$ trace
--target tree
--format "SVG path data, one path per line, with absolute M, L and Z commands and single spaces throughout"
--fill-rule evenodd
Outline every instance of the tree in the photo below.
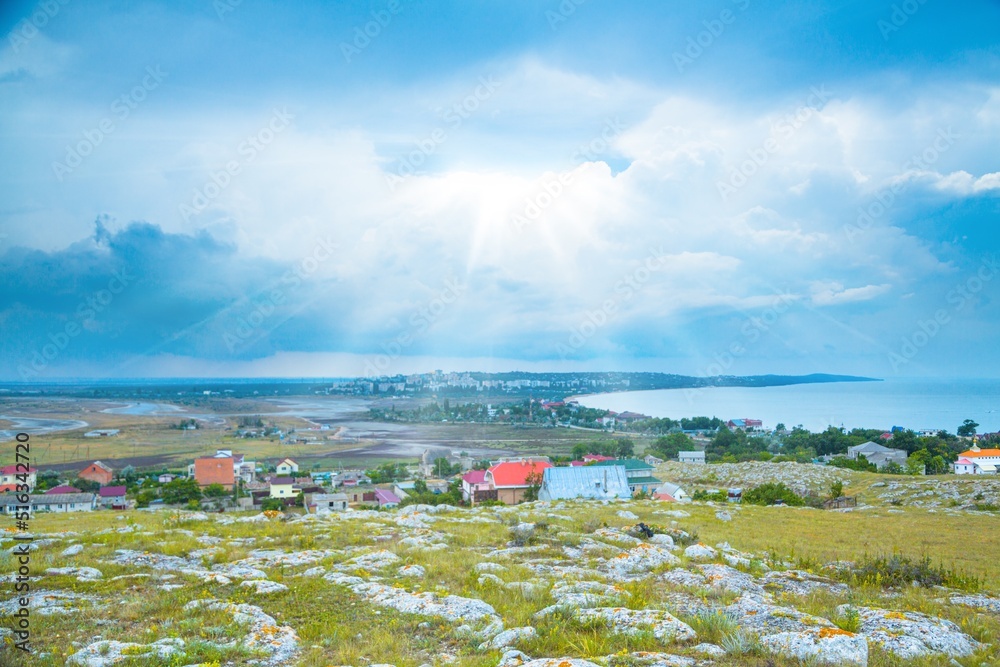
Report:
M 523 498 L 524 501 L 533 501 L 538 499 L 538 494 L 542 481 L 542 473 L 534 470 L 526 476 L 526 480 L 529 486 L 525 491 Z
M 60 476 L 59 472 L 52 470 L 46 470 L 39 473 L 37 476 L 35 491 L 37 493 L 54 487 L 59 485 L 59 480 Z
M 428 489 L 426 482 L 423 480 L 419 479 L 414 482 L 414 492 L 418 494 L 422 494 L 427 493 Z
M 278 498 L 269 498 L 271 497 L 263 499 L 261 506 L 262 510 L 267 511 L 278 511 L 283 510 L 284 506 L 282 499 Z
M 685 434 L 679 432 L 658 438 L 651 446 L 652 451 L 666 459 L 676 459 L 680 451 L 690 451 L 694 449 L 694 440 Z
M 162 491 L 162 497 L 165 503 L 170 504 L 180 504 L 200 500 L 202 493 L 197 481 L 192 478 L 184 478 L 182 479 L 177 479 L 163 486 Z
M 119 477 L 124 480 L 127 484 L 131 484 L 136 477 L 136 472 L 134 466 L 130 465 L 126 465 L 120 472 Z
M 137 507 L 148 507 L 151 502 L 156 498 L 155 492 L 147 489 L 142 491 L 138 494 L 136 498 L 137 502 Z
M 959 426 L 957 430 L 957 435 L 964 437 L 971 437 L 976 435 L 976 430 L 979 424 L 970 419 L 965 419 L 962 425 Z
M 589 449 L 587 445 L 583 443 L 579 443 L 573 446 L 572 452 L 572 456 L 574 460 L 581 460 L 583 456 L 589 453 Z
M 629 438 L 621 438 L 617 440 L 615 455 L 619 458 L 626 458 L 634 455 L 634 442 Z
M 786 430 L 786 427 L 784 423 L 778 423 L 775 428 L 776 431 L 782 431 Z
M 215 483 L 207 486 L 204 491 L 204 495 L 209 498 L 219 498 L 227 495 L 227 491 L 221 484 Z
M 839 480 L 832 483 L 830 487 L 830 498 L 835 499 L 839 498 L 843 496 L 843 482 Z

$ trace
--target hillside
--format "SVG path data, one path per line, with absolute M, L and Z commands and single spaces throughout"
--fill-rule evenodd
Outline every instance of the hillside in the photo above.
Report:
M 1000 657 L 1000 600 L 993 566 L 1000 549 L 1000 516 L 966 512 L 961 519 L 920 508 L 886 506 L 852 513 L 790 508 L 632 501 L 613 504 L 563 502 L 468 510 L 416 506 L 388 512 L 358 511 L 323 516 L 130 512 L 39 516 L 33 520 L 31 637 L 38 654 L 26 659 L 7 642 L 0 657 L 6 665 L 296 665 L 312 667 L 331 665 L 565 665 L 773 665 L 779 667 L 816 663 L 919 666 L 996 664 Z M 17 602 L 11 589 L 0 601 L 5 627 L 12 628 Z M 4 572 L 15 571 L 9 531 L 0 556 Z M 652 538 L 631 530 L 640 520 L 655 529 Z

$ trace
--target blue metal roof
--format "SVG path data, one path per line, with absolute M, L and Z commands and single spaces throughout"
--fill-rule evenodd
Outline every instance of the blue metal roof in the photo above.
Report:
M 555 500 L 579 498 L 594 499 L 611 499 L 615 498 L 628 499 L 632 497 L 624 465 L 604 465 L 600 466 L 557 467 L 544 469 L 542 484 L 539 490 L 539 500 Z

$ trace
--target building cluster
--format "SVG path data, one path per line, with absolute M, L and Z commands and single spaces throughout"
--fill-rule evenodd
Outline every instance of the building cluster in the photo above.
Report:
M 1000 449 L 994 448 L 983 449 L 974 444 L 970 449 L 960 454 L 954 465 L 954 474 L 997 474 L 1000 467 Z
M 35 492 L 38 481 L 37 469 L 31 468 L 26 472 L 14 466 L 8 466 L 0 469 L 0 514 L 15 514 L 24 512 L 26 507 L 29 513 L 40 512 L 54 512 L 59 513 L 89 511 L 101 508 L 120 510 L 128 509 L 125 485 L 112 485 L 114 478 L 114 472 L 111 467 L 98 460 L 86 466 L 75 475 L 78 479 L 90 481 L 100 485 L 97 493 L 85 492 L 78 488 L 64 484 L 50 488 L 40 493 Z M 22 486 L 28 487 L 28 502 L 24 503 L 19 498 L 24 496 L 17 490 Z
M 473 505 L 486 501 L 495 501 L 510 505 L 522 502 L 532 493 L 541 500 L 588 499 L 605 500 L 617 498 L 626 499 L 642 493 L 664 500 L 683 500 L 688 497 L 675 485 L 665 483 L 653 476 L 654 465 L 644 460 L 633 458 L 618 459 L 589 453 L 578 461 L 573 461 L 567 466 L 554 466 L 548 457 L 527 457 L 505 458 L 492 462 L 489 469 L 468 471 L 462 478 L 463 499 Z
M 469 373 L 446 373 L 440 370 L 429 373 L 345 379 L 331 384 L 326 393 L 353 395 L 388 394 L 403 395 L 424 392 L 438 392 L 452 390 L 477 391 L 496 391 L 508 393 L 522 393 L 535 389 L 554 389 L 572 392 L 597 390 L 626 389 L 631 385 L 628 378 L 577 378 L 562 376 L 558 379 L 541 379 L 536 377 L 512 378 L 475 377 Z

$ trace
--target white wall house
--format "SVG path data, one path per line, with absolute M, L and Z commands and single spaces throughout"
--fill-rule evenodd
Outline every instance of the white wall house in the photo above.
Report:
M 954 465 L 954 470 L 955 474 L 997 474 L 1000 463 L 1000 449 L 982 449 L 974 445 L 971 449 L 960 454 Z

